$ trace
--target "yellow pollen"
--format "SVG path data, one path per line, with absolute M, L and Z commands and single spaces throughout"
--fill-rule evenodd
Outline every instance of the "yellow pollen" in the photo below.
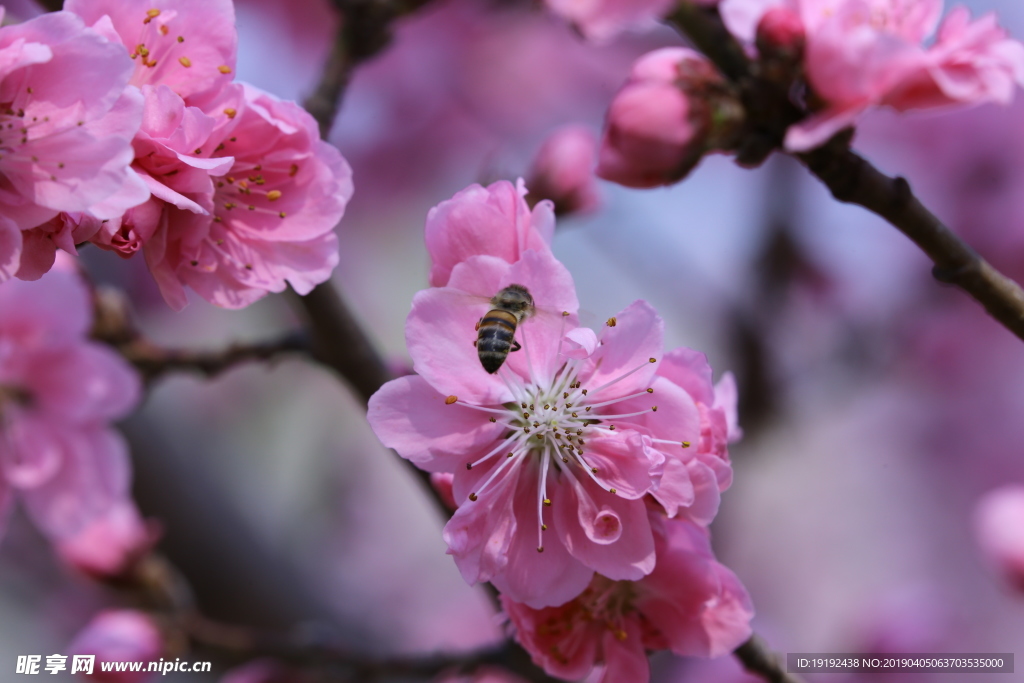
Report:
M 282 192 L 279 190 L 272 190 L 267 193 L 266 196 L 269 201 L 275 201 L 282 196 Z
M 475 493 L 470 493 L 469 496 L 469 500 L 474 502 L 478 500 L 477 494 Z
M 570 313 L 566 311 L 563 311 L 562 314 L 563 317 L 566 317 L 570 315 Z
M 615 430 L 615 426 L 613 425 L 609 425 L 609 429 L 611 430 Z
M 654 393 L 654 389 L 653 388 L 649 388 L 645 391 L 647 391 L 647 393 Z
M 691 445 L 692 444 L 688 441 L 682 441 L 682 444 L 681 444 L 683 448 L 689 448 Z
M 533 421 L 533 427 L 535 427 L 535 428 L 540 426 L 540 423 L 535 421 L 534 423 Z
M 529 408 L 531 411 L 535 410 L 534 404 L 531 404 L 530 403 Z
M 221 65 L 219 66 L 218 67 L 218 71 L 223 74 L 230 74 L 232 71 L 231 67 L 230 67 L 226 65 Z
M 615 494 L 617 493 L 617 490 L 614 488 L 610 488 L 609 491 L 610 493 Z
M 651 357 L 650 359 L 649 357 L 649 362 L 652 363 L 658 362 L 656 360 L 656 358 Z
M 154 18 L 158 17 L 161 13 L 160 9 L 150 9 L 146 11 L 147 21 L 144 21 L 144 23 L 148 23 Z
M 183 43 L 185 39 L 184 38 L 183 36 L 177 36 L 176 40 L 177 40 L 178 43 Z
M 137 54 L 141 56 L 145 57 L 149 55 L 149 51 L 144 44 L 140 43 L 136 49 Z
M 569 393 L 567 392 L 563 392 L 563 399 L 567 399 L 569 395 Z
M 617 319 L 614 316 L 609 318 L 606 322 L 607 326 L 611 327 L 615 327 L 617 323 Z
M 652 406 L 651 410 L 654 412 L 657 412 L 658 408 L 658 406 Z
M 546 410 L 550 409 L 550 404 L 545 404 L 544 407 L 545 411 Z
M 567 457 L 562 457 L 562 461 L 567 464 L 569 461 Z
M 525 409 L 527 408 L 527 404 L 525 403 L 521 403 L 521 408 Z
M 524 419 L 528 419 L 530 417 L 530 413 L 526 412 L 525 412 L 522 414 Z
M 450 405 L 455 403 L 458 400 L 456 395 L 451 395 L 447 397 L 446 396 L 445 403 L 446 405 Z
M 548 527 L 547 526 L 546 524 L 542 524 L 541 527 L 541 531 L 546 531 Z
M 577 436 L 581 436 L 583 433 L 582 429 L 578 429 L 576 433 L 577 433 Z
M 546 498 L 542 500 L 544 506 L 551 506 L 552 502 L 551 499 L 547 498 Z
M 186 68 L 191 68 L 192 64 L 191 60 L 186 56 L 181 56 L 178 61 L 181 65 Z
M 237 110 L 233 108 L 224 108 L 224 114 L 229 117 L 227 118 L 233 119 L 236 115 L 237 114 Z
M 578 415 L 576 412 L 574 412 L 570 415 L 575 418 L 579 416 Z

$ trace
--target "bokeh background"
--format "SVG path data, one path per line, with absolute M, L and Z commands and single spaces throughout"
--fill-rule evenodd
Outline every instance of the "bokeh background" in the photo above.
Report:
M 738 169 L 726 157 L 708 157 L 686 181 L 668 189 L 636 191 L 601 182 L 602 208 L 560 221 L 553 249 L 575 276 L 582 307 L 600 321 L 639 297 L 651 301 L 666 320 L 668 346 L 686 345 L 707 352 L 717 376 L 731 369 L 739 379 L 744 440 L 732 449 L 736 478 L 712 527 L 717 554 L 746 583 L 757 609 L 755 628 L 780 652 L 1012 652 L 1024 638 L 1024 603 L 982 558 L 972 532 L 973 509 L 980 495 L 1003 483 L 1024 483 L 1024 346 L 965 295 L 931 280 L 928 260 L 893 228 L 859 208 L 839 205 L 792 160 L 775 157 L 755 172 Z M 299 359 L 268 365 L 244 365 L 212 381 L 180 374 L 156 381 L 140 411 L 121 425 L 132 444 L 137 504 L 164 527 L 161 548 L 185 571 L 209 615 L 271 628 L 296 624 L 377 655 L 467 649 L 498 639 L 503 631 L 481 590 L 464 585 L 440 538 L 443 522 L 418 484 L 370 432 L 358 399 L 328 370 Z M 356 72 L 331 138 L 354 167 L 356 192 L 339 230 L 342 257 L 333 280 L 395 367 L 407 364 L 403 327 L 413 294 L 426 286 L 429 263 L 421 235 L 427 210 L 469 184 L 523 175 L 544 138 L 561 125 L 580 122 L 599 132 L 605 108 L 637 55 L 680 40 L 670 29 L 625 35 L 606 45 L 591 45 L 534 3 L 507 0 L 438 0 L 398 25 L 392 46 Z M 904 173 L 926 204 L 1006 274 L 1024 281 L 1024 102 L 1016 106 L 917 116 L 871 115 L 859 130 L 855 146 L 887 173 Z M 116 603 L 116 596 L 65 568 L 20 513 L 0 546 L 0 662 L 24 653 L 60 653 L 98 608 Z M 145 334 L 162 346 L 216 349 L 232 342 L 267 340 L 300 324 L 286 296 L 271 297 L 239 313 L 220 310 L 197 298 L 179 315 L 165 307 L 142 262 L 88 249 L 82 257 L 92 278 L 126 291 Z M 238 78 L 301 102 L 315 84 L 338 22 L 329 0 L 236 0 L 240 46 Z M 701 663 L 661 655 L 654 658 L 655 681 L 753 683 L 731 659 Z M 811 681 L 995 681 L 994 675 L 908 674 L 900 676 L 807 676 Z M 977 12 L 995 10 L 1014 36 L 1024 38 L 1024 4 L 1017 0 L 977 0 L 965 3 Z M 27 0 L 7 4 L 9 14 L 24 18 L 39 10 Z M 196 673 L 162 679 L 207 681 Z

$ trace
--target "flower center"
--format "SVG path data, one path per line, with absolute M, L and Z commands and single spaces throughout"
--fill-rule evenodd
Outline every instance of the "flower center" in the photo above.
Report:
M 612 495 L 618 491 L 605 477 L 601 469 L 587 459 L 587 441 L 593 434 L 614 432 L 616 428 L 613 420 L 638 416 L 657 410 L 657 406 L 634 412 L 623 413 L 607 412 L 615 403 L 655 393 L 653 388 L 608 400 L 602 400 L 602 392 L 658 360 L 652 357 L 644 363 L 597 387 L 584 388 L 578 376 L 584 360 L 571 360 L 564 364 L 549 382 L 525 384 L 518 376 L 504 368 L 498 373 L 516 399 L 497 409 L 460 403 L 465 406 L 492 413 L 491 422 L 500 422 L 509 428 L 500 443 L 486 455 L 466 465 L 469 470 L 502 454 L 506 457 L 468 499 L 475 503 L 503 472 L 507 477 L 527 459 L 536 460 L 539 464 L 537 496 L 538 526 L 538 552 L 543 552 L 543 532 L 548 528 L 544 520 L 544 508 L 552 505 L 546 489 L 549 472 L 553 467 L 557 476 L 565 477 L 576 483 L 578 477 L 587 476 Z M 611 538 L 617 538 L 615 526 L 619 520 L 609 517 L 596 520 L 598 527 Z M 455 403 L 458 398 L 450 397 L 449 402 Z

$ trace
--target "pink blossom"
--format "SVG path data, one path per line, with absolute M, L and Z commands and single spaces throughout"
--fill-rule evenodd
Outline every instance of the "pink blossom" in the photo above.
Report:
M 646 651 L 668 649 L 679 655 L 716 657 L 730 652 L 752 635 L 749 623 L 754 613 L 749 596 L 736 575 L 714 559 L 707 531 L 689 522 L 655 520 L 658 565 L 651 574 L 637 581 L 613 581 L 597 574 L 583 594 L 561 606 L 535 609 L 502 596 L 502 604 L 512 621 L 517 639 L 547 673 L 573 681 L 584 677 L 597 663 L 605 664 L 600 681 L 642 683 L 650 679 Z
M 138 127 L 141 101 L 125 89 L 132 67 L 122 50 L 94 31 L 86 28 L 79 18 L 67 12 L 56 12 L 0 29 L 0 88 L 4 104 L 0 122 L 5 132 L 0 143 L 0 172 L 7 181 L 6 190 L 0 194 L 0 282 L 19 272 L 23 232 L 52 219 L 61 211 L 85 211 L 120 196 L 121 210 L 145 198 L 145 192 L 128 168 L 132 157 L 130 139 Z M 24 275 L 35 278 L 48 259 L 37 256 L 34 236 L 27 244 L 28 262 Z
M 108 423 L 124 416 L 137 404 L 140 389 L 138 377 L 122 358 L 107 347 L 87 340 L 92 308 L 88 291 L 75 273 L 59 268 L 37 282 L 10 281 L 0 288 L 0 499 L 18 493 L 31 517 L 47 536 L 60 544 L 80 534 L 129 499 L 129 464 L 124 442 Z
M 150 616 L 134 610 L 108 610 L 100 613 L 79 633 L 69 647 L 70 654 L 91 654 L 97 656 L 93 672 L 89 678 L 100 683 L 137 683 L 151 676 L 145 671 L 102 671 L 101 662 L 157 661 L 164 650 L 163 636 L 158 626 Z
M 155 527 L 144 522 L 134 504 L 126 499 L 115 504 L 103 514 L 93 519 L 76 534 L 60 540 L 57 545 L 58 552 L 68 564 L 89 575 L 101 578 L 125 576 L 135 564 L 156 542 L 158 533 Z
M 353 191 L 350 166 L 336 149 L 320 140 L 315 120 L 297 104 L 281 101 L 251 86 L 241 85 L 242 102 L 228 114 L 233 123 L 222 130 L 222 140 L 210 154 L 215 162 L 230 157 L 234 160 L 226 174 L 214 183 L 208 217 L 186 210 L 170 209 L 146 251 L 146 260 L 167 301 L 176 308 L 185 304 L 183 285 L 188 285 L 211 303 L 228 308 L 241 308 L 271 292 L 283 292 L 288 282 L 298 294 L 307 294 L 314 286 L 328 279 L 338 259 L 336 237 L 333 232 Z
M 595 571 L 616 580 L 637 580 L 654 569 L 653 542 L 642 498 L 657 487 L 666 458 L 655 442 L 683 451 L 682 441 L 701 442 L 702 420 L 697 402 L 672 380 L 656 378 L 663 348 L 663 323 L 647 303 L 637 302 L 611 320 L 599 335 L 575 324 L 576 299 L 570 275 L 549 253 L 527 250 L 515 264 L 490 255 L 472 256 L 454 267 L 445 287 L 422 291 L 415 297 L 406 328 L 409 351 L 418 375 L 389 382 L 370 400 L 369 421 L 383 443 L 429 472 L 454 472 L 453 493 L 459 508 L 444 530 L 449 549 L 467 582 L 490 581 L 513 599 L 537 608 L 564 603 L 586 587 Z M 524 351 L 510 355 L 499 373 L 489 375 L 481 366 L 472 343 L 476 321 L 487 311 L 489 296 L 513 282 L 527 286 L 539 308 L 557 312 L 528 319 L 515 331 Z M 690 464 L 714 491 L 712 508 L 717 508 L 718 485 L 714 470 L 690 454 L 672 456 L 686 473 Z M 693 488 L 688 497 L 668 496 L 678 507 L 694 504 Z M 729 467 L 720 456 L 706 456 L 720 462 L 725 475 Z M 645 422 L 643 416 L 655 413 L 659 419 Z M 715 413 L 724 424 L 725 410 Z
M 129 51 L 135 65 L 130 83 L 137 86 L 166 85 L 181 97 L 186 99 L 207 92 L 218 91 L 230 83 L 234 69 L 237 47 L 233 2 L 229 0 L 158 0 L 142 3 L 132 0 L 66 0 L 64 7 L 67 11 L 74 12 L 114 41 L 120 41 Z
M 1019 590 L 1024 590 L 1024 485 L 1008 485 L 990 492 L 983 497 L 977 506 L 975 514 L 975 534 L 983 552 L 1006 579 Z
M 589 127 L 578 125 L 570 125 L 558 129 L 545 140 L 533 161 L 528 177 L 527 185 L 535 196 L 549 199 L 554 203 L 556 212 L 561 215 L 578 212 L 590 212 L 597 208 L 600 202 L 594 174 L 597 145 L 596 137 Z
M 672 0 L 544 0 L 552 11 L 570 21 L 588 38 L 594 40 L 606 40 L 627 29 L 652 27 L 657 20 L 669 13 L 673 5 Z
M 446 286 L 454 267 L 471 256 L 486 255 L 497 257 L 509 263 L 517 261 L 526 249 L 549 253 L 555 225 L 553 203 L 542 200 L 531 210 L 524 198 L 528 191 L 521 180 L 516 187 L 507 181 L 498 181 L 485 188 L 474 184 L 431 209 L 427 216 L 425 234 L 426 245 L 432 261 L 429 284 L 436 287 Z
M 636 62 L 629 81 L 615 97 L 609 107 L 596 175 L 629 187 L 646 188 L 674 183 L 690 172 L 706 152 L 723 144 L 734 122 L 726 100 L 711 96 L 724 81 L 705 57 L 687 48 L 664 48 L 647 54 Z

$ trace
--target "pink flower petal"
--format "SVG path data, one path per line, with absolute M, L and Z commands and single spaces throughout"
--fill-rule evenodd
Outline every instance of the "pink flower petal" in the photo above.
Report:
M 371 426 L 384 445 L 395 450 L 422 469 L 433 472 L 449 472 L 464 469 L 472 454 L 482 455 L 499 441 L 498 436 L 508 428 L 488 421 L 488 414 L 459 404 L 446 404 L 446 396 L 437 392 L 420 376 L 406 376 L 387 383 L 370 399 L 367 416 Z

